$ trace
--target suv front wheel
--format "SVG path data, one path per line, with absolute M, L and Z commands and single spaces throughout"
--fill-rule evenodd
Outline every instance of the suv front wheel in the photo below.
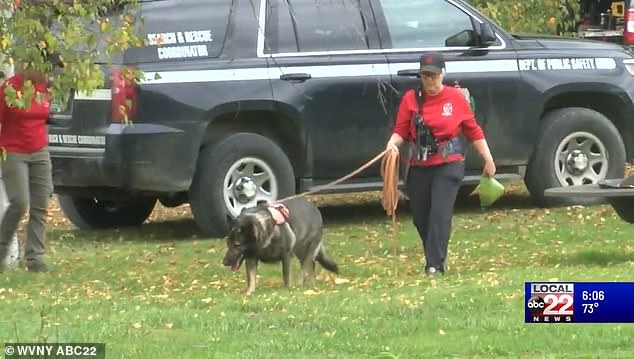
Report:
M 606 202 L 600 198 L 561 197 L 546 197 L 543 192 L 549 188 L 577 185 L 594 184 L 604 179 L 615 178 L 622 178 L 625 170 L 625 147 L 622 139 L 617 129 L 611 121 L 599 112 L 585 108 L 561 108 L 553 111 L 544 116 L 540 130 L 539 139 L 526 172 L 525 181 L 528 190 L 539 205 L 546 206 L 577 204 L 594 204 Z
M 223 237 L 228 231 L 227 215 L 234 217 L 238 216 L 243 208 L 254 206 L 259 202 L 270 202 L 295 194 L 295 180 L 293 168 L 287 156 L 279 146 L 268 138 L 252 133 L 236 133 L 213 145 L 201 149 L 197 170 L 190 189 L 190 204 L 194 219 L 203 232 L 215 237 Z

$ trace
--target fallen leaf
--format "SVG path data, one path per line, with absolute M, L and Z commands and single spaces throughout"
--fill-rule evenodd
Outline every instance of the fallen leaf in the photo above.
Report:
M 343 278 L 336 278 L 334 281 L 335 284 L 340 284 L 349 283 L 350 281 L 350 280 Z
M 441 335 L 445 335 L 446 334 L 441 328 L 439 331 L 440 336 Z

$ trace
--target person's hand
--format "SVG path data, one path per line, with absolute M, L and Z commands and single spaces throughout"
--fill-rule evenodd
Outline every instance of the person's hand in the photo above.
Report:
M 496 171 L 496 167 L 493 161 L 494 160 L 488 160 L 484 165 L 483 171 L 483 175 L 488 177 L 492 177 L 495 175 Z
M 386 146 L 386 150 L 391 151 L 397 153 L 399 152 L 398 146 L 396 144 L 389 142 L 388 142 Z

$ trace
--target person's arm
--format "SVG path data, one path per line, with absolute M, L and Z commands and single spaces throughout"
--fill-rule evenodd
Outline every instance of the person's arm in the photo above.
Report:
M 472 144 L 484 162 L 483 175 L 491 177 L 495 175 L 496 169 L 490 150 L 482 129 L 476 121 L 475 116 L 466 100 L 462 97 L 464 103 L 461 110 L 466 114 L 466 119 L 461 122 L 461 126 L 462 132 L 465 136 Z
M 483 175 L 491 177 L 495 175 L 496 169 L 493 158 L 490 152 L 486 139 L 482 138 L 473 142 L 474 147 L 484 162 Z
M 410 125 L 411 117 L 412 115 L 408 108 L 407 102 L 407 98 L 410 94 L 407 91 L 401 100 L 397 114 L 394 127 L 391 135 L 386 145 L 386 149 L 390 149 L 398 151 L 398 146 L 402 145 L 409 137 Z

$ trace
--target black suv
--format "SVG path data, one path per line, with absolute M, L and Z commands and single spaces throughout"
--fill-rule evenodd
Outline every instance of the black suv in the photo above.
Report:
M 420 54 L 431 49 L 444 52 L 447 58 L 447 84 L 457 81 L 474 96 L 476 117 L 486 134 L 502 180 L 523 177 L 533 197 L 542 205 L 584 202 L 580 199 L 544 197 L 545 188 L 595 182 L 605 178 L 622 177 L 626 160 L 634 155 L 634 60 L 628 49 L 614 44 L 570 39 L 520 36 L 507 33 L 461 0 L 292 0 L 159 0 L 140 3 L 148 46 L 127 50 L 120 64 L 144 70 L 146 79 L 137 85 L 126 80 L 120 67 L 108 69 L 109 87 L 89 94 L 76 93 L 68 107 L 51 114 L 50 139 L 55 188 L 66 216 L 81 229 L 141 224 L 150 214 L 157 200 L 167 207 L 189 202 L 196 222 L 208 235 L 223 235 L 226 230 L 226 214 L 236 215 L 243 207 L 309 190 L 351 172 L 384 149 L 402 93 L 418 84 L 417 71 Z M 378 165 L 328 192 L 374 191 L 382 186 Z M 481 174 L 482 164 L 472 148 L 467 148 L 465 186 L 473 186 Z M 123 124 L 122 107 L 133 124 Z

